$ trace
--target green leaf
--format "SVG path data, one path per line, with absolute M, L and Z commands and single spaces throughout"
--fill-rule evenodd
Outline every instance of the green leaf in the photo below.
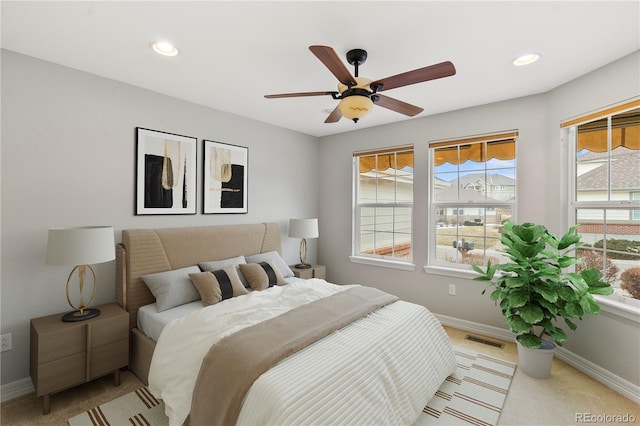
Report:
M 564 320 L 567 325 L 568 325 L 571 330 L 576 330 L 577 326 L 576 324 L 571 321 L 567 318 L 564 319 Z
M 529 332 L 532 328 L 530 324 L 526 323 L 520 316 L 514 315 L 513 317 L 506 319 L 506 323 L 509 325 L 511 332 L 518 333 Z
M 557 260 L 559 257 L 559 255 L 557 251 L 555 250 L 551 250 L 545 249 L 547 250 L 542 250 L 540 253 L 546 257 L 553 260 Z
M 542 310 L 538 305 L 533 304 L 529 304 L 524 306 L 520 310 L 520 315 L 523 320 L 530 324 L 535 324 L 542 320 L 544 316 Z
M 573 273 L 569 273 L 567 274 L 566 275 L 567 279 L 571 282 L 578 291 L 579 293 L 583 293 L 587 292 L 589 287 L 588 286 L 583 278 L 581 274 Z
M 610 295 L 614 293 L 614 292 L 613 288 L 609 285 L 605 286 L 599 287 L 589 287 L 588 293 L 592 294 L 603 295 Z
M 569 286 L 564 286 L 559 289 L 558 290 L 558 294 L 561 299 L 568 302 L 576 301 L 580 298 L 579 297 L 575 290 Z
M 516 288 L 520 288 L 528 284 L 528 280 L 527 279 L 523 277 L 516 276 L 514 277 L 507 277 L 505 280 L 505 285 L 510 288 L 514 289 Z
M 496 269 L 496 265 L 491 265 L 491 261 L 488 261 L 486 271 L 482 270 L 478 265 L 474 264 L 471 265 L 475 272 L 481 275 L 473 279 L 479 281 L 491 281 L 495 274 Z
M 517 250 L 514 248 L 508 247 L 510 248 L 505 249 L 504 252 L 505 253 L 509 255 L 510 255 L 511 259 L 515 261 L 526 262 L 526 258 Z
M 580 261 L 573 257 L 563 256 L 558 259 L 558 264 L 560 268 L 565 268 L 572 265 L 580 263 Z
M 529 293 L 526 291 L 518 290 L 510 292 L 507 298 L 509 305 L 513 308 L 518 308 L 524 306 L 529 300 Z
M 578 227 L 573 225 L 562 238 L 558 245 L 558 250 L 563 250 L 573 245 L 577 245 L 580 241 L 580 236 L 574 232 Z
M 539 300 L 538 303 L 553 315 L 557 315 L 558 313 L 558 309 L 556 303 L 552 303 L 547 301 L 543 299 L 544 300 Z
M 509 309 L 510 307 L 509 303 L 507 298 L 504 298 L 500 303 L 500 307 L 503 312 Z
M 496 289 L 491 293 L 490 298 L 491 300 L 496 301 L 500 299 L 501 293 L 502 293 L 500 289 Z
M 565 319 L 568 315 L 569 318 L 576 317 L 580 318 L 584 315 L 584 311 L 580 304 L 576 301 L 570 301 L 572 302 L 568 302 L 565 306 L 565 312 L 566 314 Z
M 548 333 L 554 340 L 556 343 L 560 345 L 568 339 L 568 337 L 565 332 L 561 328 L 555 327 L 551 327 L 548 329 L 544 328 Z
M 591 295 L 587 293 L 582 297 L 580 298 L 579 303 L 583 309 L 585 313 L 591 314 L 595 314 L 600 312 L 600 308 L 596 301 Z
M 556 302 L 558 298 L 558 294 L 556 290 L 552 287 L 548 286 L 537 285 L 532 287 L 532 290 L 539 294 L 546 300 L 550 302 Z
M 592 286 L 596 283 L 601 282 L 601 275 L 602 277 L 600 270 L 599 270 L 595 268 L 588 268 L 584 270 L 580 273 L 580 274 L 583 279 L 588 286 Z
M 535 348 L 540 348 L 541 344 L 541 340 L 540 337 L 536 336 L 537 335 L 530 333 L 526 333 L 528 334 L 523 334 L 517 337 L 517 340 L 524 346 L 530 348 L 537 349 Z

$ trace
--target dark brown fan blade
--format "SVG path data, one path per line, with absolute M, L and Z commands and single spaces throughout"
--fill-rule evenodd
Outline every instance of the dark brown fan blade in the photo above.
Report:
M 278 94 L 266 95 L 263 97 L 270 99 L 280 98 L 295 97 L 319 96 L 337 94 L 339 93 L 335 91 L 326 91 L 324 92 L 306 92 L 294 93 Z
M 331 47 L 325 46 L 314 45 L 308 47 L 311 51 L 331 72 L 340 82 L 346 85 L 356 85 L 355 79 Z
M 414 116 L 422 112 L 423 108 L 418 107 L 390 97 L 379 94 L 375 94 L 379 98 L 374 104 L 397 112 L 409 116 Z
M 338 106 L 336 106 L 336 108 L 332 111 L 324 122 L 327 123 L 333 123 L 338 122 L 341 118 L 342 116 L 339 110 Z
M 384 91 L 413 84 L 450 76 L 454 75 L 456 71 L 454 66 L 450 61 L 444 62 L 396 75 L 375 81 L 370 84 L 371 89 L 372 88 L 377 85 L 382 85 L 382 87 L 379 91 L 384 90 Z

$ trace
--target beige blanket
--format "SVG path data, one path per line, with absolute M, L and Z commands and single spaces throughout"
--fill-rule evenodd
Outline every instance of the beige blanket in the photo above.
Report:
M 277 363 L 288 356 L 362 317 L 397 300 L 396 297 L 371 287 L 362 287 L 358 286 L 291 310 L 279 316 L 239 331 L 217 342 L 204 358 L 194 390 L 190 416 L 187 422 L 192 425 L 232 425 L 236 423 L 245 396 L 255 380 Z

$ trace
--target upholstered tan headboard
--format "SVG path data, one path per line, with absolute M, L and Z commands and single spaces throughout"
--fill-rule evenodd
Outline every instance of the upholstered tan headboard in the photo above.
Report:
M 130 328 L 135 328 L 137 323 L 137 312 L 139 307 L 155 302 L 154 297 L 141 279 L 142 275 L 196 265 L 200 262 L 224 259 L 241 255 L 249 255 L 271 251 L 281 251 L 281 236 L 278 224 L 272 223 L 229 225 L 215 226 L 155 229 L 130 229 L 122 231 L 122 242 L 117 247 L 116 253 L 117 269 L 116 302 L 130 313 Z

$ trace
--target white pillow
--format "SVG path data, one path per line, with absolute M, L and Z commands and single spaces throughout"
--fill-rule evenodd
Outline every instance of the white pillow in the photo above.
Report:
M 189 274 L 201 272 L 198 265 L 164 272 L 145 275 L 141 277 L 156 299 L 157 312 L 161 312 L 176 306 L 195 301 L 200 299 L 200 295 L 190 279 Z
M 236 265 L 236 270 L 241 281 L 245 287 L 249 287 L 249 283 L 243 275 L 238 266 L 238 265 L 247 263 L 244 256 L 241 255 L 236 257 L 220 260 L 201 262 L 199 264 L 200 269 L 203 271 L 209 271 L 211 272 L 223 269 L 227 266 L 232 265 Z
M 279 271 L 284 278 L 294 277 L 294 274 L 287 264 L 277 251 L 272 251 L 270 252 L 262 253 L 245 257 L 246 263 L 258 263 L 270 260 L 272 260 Z

